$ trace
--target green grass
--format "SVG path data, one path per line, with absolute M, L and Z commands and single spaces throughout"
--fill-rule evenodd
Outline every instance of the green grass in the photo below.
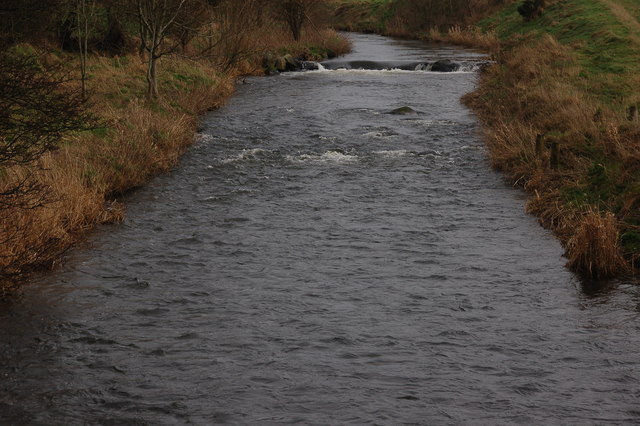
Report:
M 501 38 L 506 40 L 517 36 L 538 37 L 548 33 L 564 44 L 571 47 L 582 70 L 580 74 L 581 80 L 576 84 L 582 84 L 587 91 L 608 106 L 618 110 L 626 108 L 628 103 L 636 102 L 637 92 L 632 83 L 640 73 L 640 45 L 630 42 L 631 30 L 617 20 L 606 5 L 597 0 L 560 0 L 548 7 L 540 18 L 525 22 L 516 10 L 519 3 L 514 3 L 496 14 L 478 23 L 485 30 L 493 30 Z M 633 4 L 635 0 L 620 0 Z M 640 6 L 636 6 L 636 13 L 640 14 Z

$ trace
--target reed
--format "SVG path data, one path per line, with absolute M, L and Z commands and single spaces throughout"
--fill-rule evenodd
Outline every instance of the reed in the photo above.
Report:
M 597 211 L 591 210 L 583 215 L 577 225 L 575 233 L 569 240 L 567 246 L 569 257 L 568 266 L 584 275 L 595 278 L 606 278 L 619 275 L 629 270 L 629 267 L 622 255 L 619 243 L 619 228 L 616 217 L 610 212 L 603 214 Z

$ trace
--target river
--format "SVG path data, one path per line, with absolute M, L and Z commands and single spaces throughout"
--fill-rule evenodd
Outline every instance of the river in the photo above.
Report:
M 125 224 L 104 226 L 92 234 L 89 248 L 74 250 L 61 270 L 25 288 L 18 299 L 0 304 L 0 424 L 139 424 L 160 425 L 183 424 L 449 425 L 468 424 L 627 424 L 640 422 L 640 290 L 633 282 L 582 283 L 564 267 L 561 245 L 524 212 L 524 196 L 490 169 L 475 117 L 458 100 L 475 85 L 475 72 L 324 70 L 248 79 L 227 106 L 204 117 L 198 141 L 175 170 L 129 196 Z M 396 41 L 372 35 L 353 35 L 355 52 L 339 60 L 416 61 L 444 58 L 470 63 L 482 59 L 478 54 L 455 48 Z M 398 116 L 387 113 L 407 105 L 416 112 Z

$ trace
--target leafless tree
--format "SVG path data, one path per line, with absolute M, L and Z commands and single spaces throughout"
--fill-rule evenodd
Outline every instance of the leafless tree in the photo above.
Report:
M 218 0 L 211 10 L 208 22 L 203 25 L 198 35 L 199 43 L 199 49 L 197 56 L 206 58 L 212 62 L 223 72 L 227 72 L 240 62 L 258 53 L 259 49 L 255 46 L 255 42 L 250 33 L 261 25 L 263 17 L 262 13 L 265 0 L 245 0 L 241 2 L 233 0 Z
M 277 17 L 286 23 L 291 32 L 293 37 L 296 41 L 300 39 L 303 27 L 306 22 L 313 22 L 312 16 L 319 10 L 325 6 L 324 1 L 320 0 L 271 0 Z
M 190 21 L 198 18 L 192 14 L 186 13 L 187 9 L 199 3 L 194 0 L 135 0 L 136 12 L 140 27 L 141 47 L 148 55 L 147 59 L 148 65 L 147 70 L 148 98 L 158 98 L 157 71 L 157 62 L 161 57 L 174 52 L 181 46 L 180 38 L 176 33 L 192 30 Z
M 86 99 L 87 95 L 86 83 L 87 77 L 87 63 L 89 46 L 89 42 L 94 25 L 96 13 L 96 5 L 95 0 L 76 0 L 76 4 L 77 34 L 80 61 L 81 81 L 81 91 L 83 99 Z

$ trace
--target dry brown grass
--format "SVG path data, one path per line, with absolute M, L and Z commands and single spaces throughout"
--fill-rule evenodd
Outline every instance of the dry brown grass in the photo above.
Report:
M 619 275 L 630 270 L 622 255 L 619 244 L 619 227 L 615 217 L 611 212 L 603 214 L 596 211 L 591 211 L 583 215 L 577 226 L 575 233 L 568 241 L 567 248 L 569 255 L 568 266 L 584 275 L 595 278 L 605 278 Z
M 288 32 L 280 28 L 263 28 L 256 36 L 257 46 L 260 51 L 280 51 L 285 50 L 289 52 L 293 52 L 294 56 L 299 56 L 309 60 L 315 60 L 322 59 L 320 55 L 324 50 L 330 50 L 337 55 L 345 54 L 351 50 L 350 42 L 346 39 L 338 35 L 336 31 L 331 29 L 321 29 L 313 27 L 306 27 L 303 31 L 301 40 L 297 41 L 293 40 Z
M 463 27 L 459 26 L 452 26 L 447 31 L 443 31 L 436 27 L 430 29 L 423 38 L 428 41 L 453 43 L 462 46 L 481 49 L 490 53 L 498 50 L 501 44 L 499 40 L 494 32 L 485 32 L 474 26 Z

